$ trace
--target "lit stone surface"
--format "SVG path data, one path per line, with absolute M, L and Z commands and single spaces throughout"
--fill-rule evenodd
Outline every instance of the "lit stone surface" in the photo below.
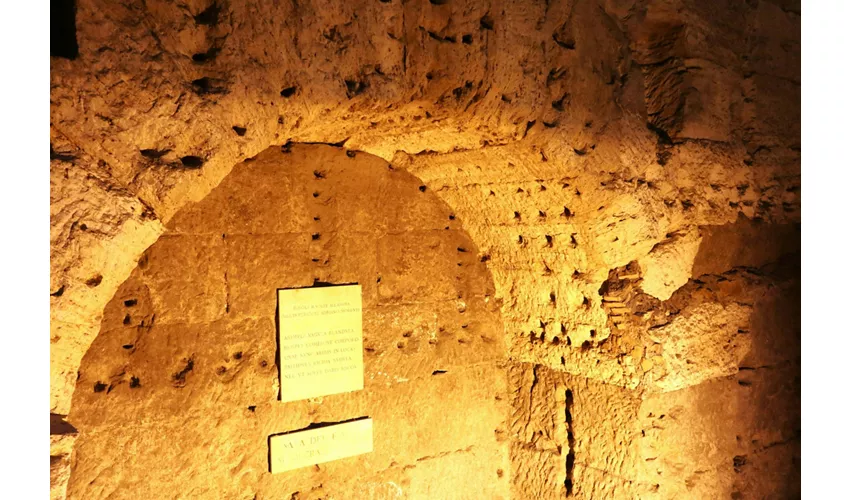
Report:
M 81 433 L 50 462 L 58 499 L 66 477 L 70 498 L 381 498 L 563 498 L 568 478 L 575 498 L 772 498 L 799 492 L 799 300 L 800 144 L 800 7 L 795 1 L 701 2 L 693 0 L 617 2 L 215 2 L 117 2 L 77 0 L 77 59 L 51 58 L 51 412 L 66 415 Z M 364 315 L 364 390 L 359 394 L 274 406 L 279 386 L 275 357 L 274 288 L 310 286 L 316 281 L 362 284 Z M 393 425 L 377 428 L 366 475 L 337 462 L 284 479 L 268 474 L 266 438 L 275 432 L 367 414 Z M 311 142 L 339 145 L 300 150 Z M 506 367 L 526 375 L 505 378 Z
M 194 495 L 242 496 L 245 491 L 269 498 L 290 497 L 295 491 L 309 491 L 318 473 L 312 466 L 268 479 L 268 436 L 318 423 L 340 422 L 367 415 L 374 421 L 374 451 L 353 461 L 330 462 L 322 490 L 339 494 L 351 488 L 348 475 L 394 481 L 406 496 L 409 488 L 426 493 L 444 466 L 411 472 L 422 461 L 436 460 L 465 449 L 451 460 L 454 476 L 495 476 L 498 468 L 504 472 L 487 489 L 496 496 L 508 496 L 507 442 L 496 434 L 507 415 L 504 333 L 486 266 L 475 258 L 479 251 L 443 208 L 439 223 L 456 228 L 429 229 L 436 221 L 396 233 L 379 224 L 354 226 L 335 223 L 335 212 L 324 211 L 317 222 L 311 215 L 303 233 L 225 233 L 218 226 L 221 214 L 240 206 L 241 198 L 254 196 L 249 186 L 303 178 L 334 203 L 353 208 L 368 201 L 334 189 L 333 178 L 356 169 L 362 188 L 373 188 L 389 197 L 410 187 L 410 176 L 394 176 L 383 162 L 348 157 L 343 151 L 327 146 L 299 146 L 284 155 L 277 147 L 240 166 L 206 200 L 174 216 L 175 233 L 165 235 L 146 252 L 139 265 L 105 309 L 101 332 L 82 364 L 77 395 L 70 416 L 81 432 L 68 494 L 70 498 L 169 496 L 174 478 L 168 467 L 155 465 L 182 459 L 188 468 L 210 470 L 210 475 L 186 473 L 176 478 Z M 362 367 L 340 381 L 356 384 L 335 395 L 314 383 L 298 385 L 304 392 L 280 391 L 275 322 L 278 289 L 300 287 L 315 281 L 355 283 L 359 286 L 280 290 L 280 294 L 354 291 L 354 296 L 312 297 L 311 305 L 362 300 Z M 329 205 L 310 190 L 281 188 L 262 200 L 266 211 L 274 212 L 300 194 L 309 208 L 324 209 Z M 285 335 L 293 325 L 285 316 L 294 302 L 282 296 L 280 335 Z M 432 193 L 420 192 L 414 183 L 411 189 L 426 207 L 441 206 Z M 477 495 L 477 484 L 451 486 L 466 498 Z M 396 283 L 412 282 L 418 280 L 412 292 L 400 293 Z M 129 430 L 120 423 L 128 418 L 140 424 Z M 104 471 L 99 464 L 107 460 L 119 466 Z M 314 169 L 326 169 L 326 178 L 314 177 Z M 403 265 L 408 253 L 423 257 Z M 286 340 L 280 342 L 280 356 L 288 354 Z M 394 249 L 383 259 L 380 245 Z M 118 452 L 129 447 L 138 450 L 131 456 Z M 239 216 L 232 216 L 233 227 L 239 227 Z M 183 295 L 177 294 L 176 284 L 185 287 Z M 360 313 L 352 313 L 359 330 Z
M 656 245 L 645 257 L 638 260 L 640 267 L 645 270 L 641 286 L 646 293 L 663 301 L 668 299 L 677 289 L 686 284 L 692 275 L 693 264 L 700 247 L 701 240 L 695 231 L 681 235 L 676 235 L 669 239 Z

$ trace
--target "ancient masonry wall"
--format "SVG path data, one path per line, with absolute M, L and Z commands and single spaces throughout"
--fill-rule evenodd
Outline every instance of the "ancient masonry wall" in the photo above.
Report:
M 799 3 L 779 1 L 729 2 L 567 2 L 554 4 L 507 2 L 303 2 L 275 5 L 264 2 L 149 2 L 128 5 L 86 0 L 76 3 L 78 55 L 51 60 L 51 413 L 57 416 L 50 457 L 55 497 L 63 496 L 76 435 L 61 420 L 85 428 L 82 412 L 76 423 L 71 402 L 97 396 L 90 380 L 78 387 L 80 364 L 110 316 L 146 250 L 166 245 L 180 210 L 208 197 L 238 163 L 272 147 L 314 141 L 372 154 L 419 179 L 416 193 L 436 193 L 477 250 L 469 258 L 489 271 L 502 328 L 511 413 L 498 435 L 511 447 L 506 474 L 514 497 L 572 494 L 581 497 L 758 497 L 799 488 L 799 261 Z M 70 470 L 98 466 L 78 461 Z

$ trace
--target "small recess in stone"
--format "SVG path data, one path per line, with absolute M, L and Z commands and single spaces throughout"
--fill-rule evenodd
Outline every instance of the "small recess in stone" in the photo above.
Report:
M 197 25 L 212 26 L 218 23 L 221 8 L 215 1 L 212 4 L 200 13 L 194 16 L 194 20 Z
M 553 39 L 556 43 L 559 46 L 566 49 L 571 50 L 575 50 L 575 41 L 571 38 L 567 38 L 563 39 L 559 38 L 558 33 L 553 34 Z
M 222 94 L 227 93 L 227 89 L 224 85 L 223 81 L 206 77 L 202 77 L 191 82 L 192 87 L 196 94 L 200 95 L 213 94 Z
M 480 20 L 480 26 L 482 29 L 489 30 L 493 30 L 494 28 L 494 22 L 492 18 L 489 14 L 484 15 Z
M 171 150 L 167 149 L 160 150 L 154 149 L 140 149 L 140 154 L 145 157 L 151 159 L 156 159 L 160 158 L 169 152 Z
M 192 59 L 195 62 L 201 64 L 213 60 L 217 56 L 220 49 L 216 47 L 212 47 L 205 52 L 193 54 Z
M 364 81 L 350 80 L 344 80 L 345 85 L 346 89 L 346 93 L 348 98 L 352 98 L 364 92 L 368 88 L 368 84 Z
M 204 163 L 204 159 L 198 156 L 189 155 L 181 158 L 180 161 L 183 167 L 191 169 L 197 169 L 202 167 Z

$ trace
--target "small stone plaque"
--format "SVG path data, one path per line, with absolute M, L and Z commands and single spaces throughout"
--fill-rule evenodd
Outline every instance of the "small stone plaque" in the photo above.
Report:
M 269 440 L 271 473 L 278 473 L 335 460 L 372 452 L 373 448 L 372 419 L 367 418 L 306 430 L 271 436 Z
M 364 388 L 362 336 L 362 317 L 361 286 L 350 285 L 278 290 L 281 401 L 287 402 L 359 390 Z

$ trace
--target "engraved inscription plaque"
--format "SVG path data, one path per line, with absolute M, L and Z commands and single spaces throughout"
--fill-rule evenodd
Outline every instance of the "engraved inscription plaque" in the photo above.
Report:
M 362 309 L 360 284 L 297 289 L 278 290 L 281 401 L 287 402 L 363 389 Z
M 306 430 L 271 436 L 269 440 L 271 473 L 283 472 L 303 467 L 371 452 L 373 448 L 372 421 L 369 417 L 357 420 Z

